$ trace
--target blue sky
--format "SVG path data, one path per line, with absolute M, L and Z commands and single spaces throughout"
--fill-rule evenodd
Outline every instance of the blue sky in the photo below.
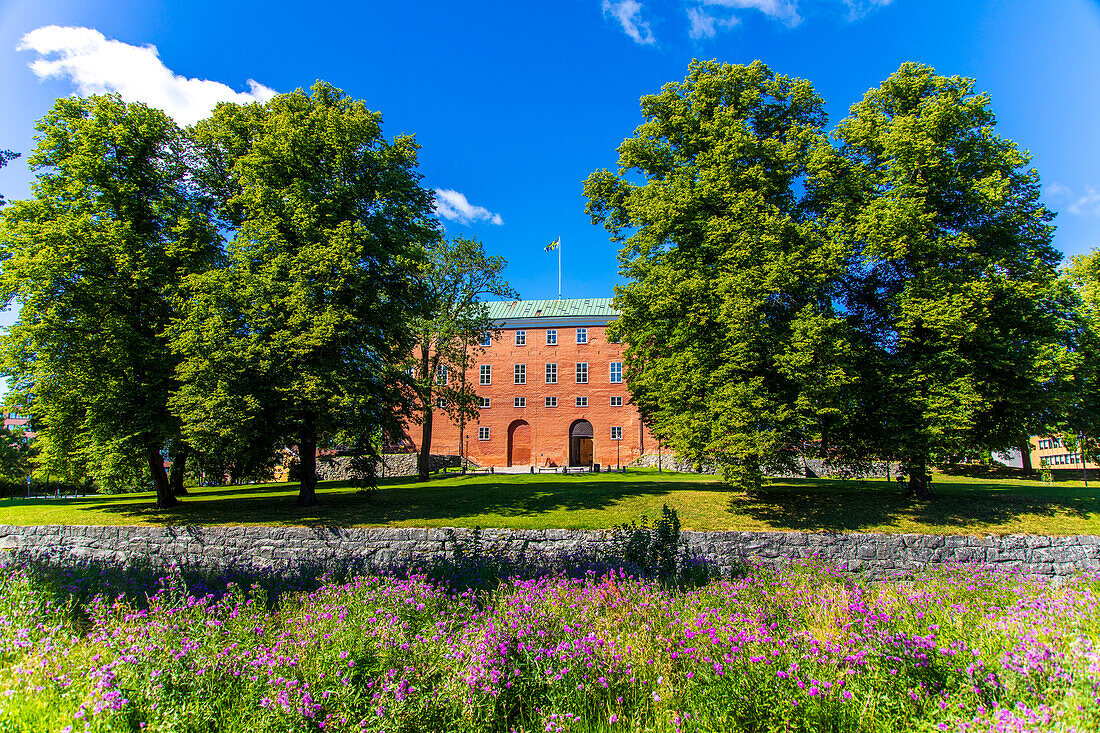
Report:
M 559 0 L 555 2 L 221 2 L 8 0 L 0 3 L 0 147 L 28 153 L 33 145 L 33 126 L 58 96 L 96 89 L 119 90 L 124 96 L 162 104 L 182 122 L 201 115 L 218 99 L 293 90 L 323 78 L 383 113 L 385 134 L 416 133 L 425 185 L 437 190 L 447 231 L 478 236 L 491 252 L 509 259 L 508 278 L 525 299 L 557 296 L 556 258 L 542 247 L 560 235 L 563 242 L 564 297 L 608 297 L 618 280 L 615 245 L 584 214 L 583 181 L 592 170 L 616 165 L 615 147 L 641 122 L 638 98 L 684 76 L 693 57 L 739 63 L 761 59 L 778 72 L 811 80 L 827 103 L 831 128 L 863 94 L 908 60 L 930 64 L 943 74 L 966 74 L 991 95 L 1000 133 L 1032 152 L 1044 186 L 1044 201 L 1058 213 L 1055 244 L 1069 256 L 1100 246 L 1100 6 L 1086 0 L 680 0 Z M 26 195 L 30 175 L 21 159 L 0 172 L 0 190 L 10 199 Z

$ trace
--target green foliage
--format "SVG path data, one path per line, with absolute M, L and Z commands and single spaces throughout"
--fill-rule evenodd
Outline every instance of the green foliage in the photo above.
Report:
M 930 455 L 1008 448 L 1044 423 L 1054 405 L 1065 352 L 1062 344 L 1068 304 L 1054 277 L 1060 255 L 1051 245 L 1052 215 L 1040 201 L 1039 177 L 1026 153 L 994 132 L 995 120 L 988 95 L 975 93 L 973 79 L 939 76 L 929 67 L 907 62 L 879 87 L 869 91 L 835 130 L 838 149 L 821 149 L 810 184 L 821 203 L 821 221 L 832 239 L 843 243 L 849 260 L 841 298 L 853 326 L 865 339 L 869 349 L 862 364 L 885 377 L 874 392 L 877 410 L 871 425 L 886 436 L 886 448 L 923 474 Z
M 55 475 L 79 482 L 88 473 L 104 486 L 131 484 L 143 464 L 158 487 L 158 504 L 172 503 L 159 452 L 180 433 L 179 421 L 167 410 L 177 362 L 165 333 L 181 299 L 180 281 L 189 274 L 205 270 L 214 259 L 216 234 L 203 205 L 188 185 L 189 144 L 185 136 L 163 112 L 109 95 L 60 99 L 38 125 L 37 146 L 28 163 L 35 176 L 32 198 L 5 206 L 0 223 L 0 301 L 21 303 L 19 318 L 0 342 L 2 365 L 22 409 L 36 415 L 40 463 Z
M 0 478 L 16 481 L 24 479 L 33 472 L 33 462 L 36 452 L 33 440 L 26 435 L 24 429 L 20 427 L 12 429 L 5 427 L 0 427 Z
M 506 262 L 503 257 L 486 255 L 482 244 L 475 239 L 456 237 L 431 242 L 417 277 L 427 301 L 426 312 L 414 322 L 417 348 L 410 361 L 415 384 L 414 416 L 421 422 L 422 436 L 418 467 L 420 480 L 428 480 L 433 414 L 438 409 L 457 422 L 476 419 L 478 414 L 477 397 L 474 384 L 466 382 L 465 375 L 481 352 L 480 335 L 492 329 L 487 307 L 479 298 L 488 294 L 498 298 L 518 298 L 502 276 Z
M 8 150 L 0 150 L 0 168 L 2 168 L 11 161 L 19 157 L 19 154 Z M 0 193 L 0 206 L 3 206 L 6 202 L 4 196 Z
M 1070 450 L 1081 449 L 1088 459 L 1094 461 L 1100 458 L 1100 249 L 1094 249 L 1087 254 L 1074 256 L 1062 276 L 1062 281 L 1076 298 L 1076 314 L 1073 344 L 1071 387 L 1066 401 L 1066 413 L 1059 426 L 1065 440 L 1071 441 L 1074 447 Z
M 302 91 L 277 96 L 263 105 L 219 105 L 212 118 L 199 123 L 194 133 L 207 163 L 200 177 L 232 235 L 225 266 L 187 279 L 190 297 L 184 318 L 177 324 L 173 346 L 184 358 L 180 369 L 181 385 L 172 405 L 186 419 L 188 439 L 202 451 L 225 455 L 249 449 L 269 453 L 279 444 L 297 445 L 303 468 L 300 502 L 314 502 L 314 452 L 319 442 L 347 446 L 371 453 L 379 435 L 396 433 L 407 394 L 399 365 L 413 349 L 412 320 L 423 315 L 426 305 L 415 278 L 423 258 L 423 246 L 437 237 L 429 192 L 420 187 L 415 167 L 417 144 L 407 135 L 388 143 L 381 134 L 381 116 L 326 83 L 318 82 L 308 94 Z
M 1051 419 L 1063 390 L 1073 298 L 1054 278 L 1059 255 L 1050 244 L 1052 215 L 1039 201 L 1039 179 L 1026 153 L 996 134 L 989 101 L 968 78 L 937 76 L 931 68 L 909 63 L 856 104 L 834 132 L 835 144 L 825 134 L 823 104 L 808 82 L 779 76 L 758 61 L 746 67 L 695 61 L 685 79 L 641 100 L 645 121 L 619 148 L 619 172 L 597 171 L 585 182 L 589 214 L 623 244 L 619 263 L 628 284 L 615 290 L 621 317 L 612 330 L 626 342 L 627 382 L 644 419 L 683 459 L 715 459 L 741 487 L 758 487 L 765 471 L 792 467 L 792 458 L 814 447 L 832 459 L 859 460 L 875 455 L 899 455 L 922 477 L 930 457 L 1010 447 Z
M 705 565 L 688 556 L 686 541 L 682 536 L 680 520 L 675 509 L 663 504 L 660 516 L 651 520 L 643 514 L 640 521 L 632 521 L 618 525 L 613 532 L 611 557 L 625 563 L 628 569 L 673 585 L 698 585 L 708 580 L 708 571 Z
M 629 283 L 616 289 L 615 304 L 622 314 L 611 330 L 625 342 L 626 377 L 635 403 L 651 427 L 683 460 L 711 460 L 737 469 L 749 482 L 757 482 L 765 465 L 790 461 L 792 447 L 803 445 L 820 422 L 835 412 L 835 394 L 851 381 L 843 365 L 846 346 L 842 319 L 833 312 L 830 290 L 840 273 L 843 252 L 819 235 L 802 189 L 814 150 L 825 145 L 823 103 L 808 82 L 779 75 L 760 62 L 744 66 L 695 61 L 684 82 L 667 84 L 658 95 L 642 97 L 644 122 L 619 148 L 619 172 L 597 171 L 586 180 L 587 212 L 624 244 L 620 254 L 621 273 Z

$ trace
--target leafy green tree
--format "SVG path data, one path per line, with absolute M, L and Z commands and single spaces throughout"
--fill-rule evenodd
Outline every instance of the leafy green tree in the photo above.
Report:
M 409 385 L 399 367 L 414 347 L 413 320 L 424 314 L 425 301 L 414 279 L 426 244 L 438 238 L 438 225 L 431 217 L 432 195 L 418 184 L 415 140 L 403 135 L 388 143 L 381 134 L 381 116 L 326 83 L 318 82 L 310 91 L 280 95 L 261 105 L 222 105 L 194 131 L 205 161 L 201 176 L 232 236 L 225 267 L 190 277 L 188 284 L 193 297 L 175 331 L 175 349 L 185 357 L 180 369 L 181 386 L 172 403 L 186 421 L 189 439 L 201 446 L 232 434 L 271 449 L 283 441 L 297 446 L 301 469 L 299 505 L 315 503 L 315 460 L 318 443 L 362 447 L 381 430 L 397 433 Z
M 12 481 L 19 481 L 30 475 L 33 471 L 34 466 L 35 448 L 34 441 L 27 435 L 27 431 L 21 427 L 10 428 L 0 426 L 0 477 Z
M 414 322 L 417 344 L 413 369 L 415 381 L 416 411 L 421 421 L 422 439 L 418 463 L 419 481 L 428 480 L 433 416 L 437 409 L 460 422 L 477 417 L 478 408 L 474 385 L 467 382 L 464 377 L 480 350 L 480 335 L 492 329 L 487 306 L 478 299 L 486 294 L 501 298 L 518 297 L 503 278 L 502 273 L 506 263 L 503 257 L 486 255 L 482 244 L 474 239 L 456 237 L 452 239 L 442 239 L 428 247 L 427 257 L 419 273 L 420 284 L 427 298 L 427 314 Z
M 686 460 L 711 459 L 726 465 L 728 477 L 745 486 L 758 486 L 765 466 L 788 465 L 837 413 L 837 406 L 852 382 L 844 366 L 849 351 L 844 320 L 834 310 L 831 290 L 844 265 L 843 250 L 820 235 L 804 185 L 815 149 L 826 145 L 823 104 L 809 82 L 776 74 L 759 61 L 747 66 L 694 61 L 684 82 L 666 84 L 660 93 L 640 100 L 645 121 L 618 147 L 619 171 L 598 170 L 586 180 L 587 212 L 623 245 L 618 260 L 627 284 L 616 288 L 615 304 L 622 314 L 611 330 L 625 342 L 626 379 L 635 402 L 654 432 Z
M 5 167 L 10 161 L 19 157 L 19 154 L 8 150 L 0 150 L 0 168 Z M 6 202 L 4 196 L 0 193 L 0 206 L 3 206 Z
M 169 347 L 166 331 L 181 298 L 180 279 L 207 268 L 216 253 L 216 230 L 189 184 L 187 138 L 163 112 L 108 95 L 60 99 L 38 125 L 37 147 L 29 162 L 35 177 L 32 198 L 6 205 L 0 220 L 0 299 L 22 304 L 18 320 L 0 342 L 3 371 L 11 378 L 17 402 L 35 415 L 41 462 L 56 474 L 77 480 L 82 471 L 90 471 L 102 485 L 109 485 L 141 462 L 146 464 L 161 508 L 175 503 L 164 467 L 163 453 L 169 443 L 180 444 L 181 422 L 167 409 L 178 360 Z
M 1090 253 L 1074 256 L 1063 274 L 1063 280 L 1077 298 L 1076 327 L 1073 342 L 1072 367 L 1072 384 L 1056 431 L 1063 435 L 1063 442 L 1068 450 L 1080 452 L 1086 461 L 1100 462 L 1100 249 L 1093 249 Z
M 926 497 L 925 474 L 933 457 L 1017 446 L 1021 435 L 1046 421 L 1065 352 L 1060 343 L 1066 312 L 1055 281 L 1059 254 L 1051 245 L 1052 215 L 1040 202 L 1039 177 L 1026 152 L 994 132 L 995 120 L 988 95 L 975 93 L 972 79 L 938 76 L 929 67 L 907 62 L 879 87 L 869 91 L 834 131 L 839 150 L 819 149 L 809 187 L 822 205 L 820 218 L 832 241 L 842 243 L 849 259 L 841 298 L 852 325 L 875 348 L 863 362 L 887 377 L 876 397 L 879 415 L 872 422 L 891 440 L 893 451 L 908 464 L 911 491 Z

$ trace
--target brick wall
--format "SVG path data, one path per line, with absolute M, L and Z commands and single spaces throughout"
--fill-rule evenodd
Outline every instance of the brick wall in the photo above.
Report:
M 479 419 L 465 426 L 470 459 L 486 466 L 509 466 L 509 445 L 513 465 L 566 465 L 570 458 L 570 428 L 579 420 L 587 420 L 593 427 L 593 462 L 605 465 L 630 464 L 635 458 L 656 448 L 656 441 L 641 424 L 624 382 L 611 383 L 610 364 L 623 362 L 623 345 L 608 342 L 603 325 L 587 325 L 587 343 L 577 343 L 575 326 L 556 326 L 557 344 L 547 344 L 548 325 L 508 327 L 478 356 L 466 378 L 480 396 L 488 398 L 490 406 L 480 410 Z M 438 411 L 433 420 L 432 453 L 460 454 L 460 427 Z M 576 363 L 588 364 L 588 383 L 576 383 Z M 546 364 L 557 364 L 557 384 L 546 384 Z M 491 370 L 491 385 L 480 385 L 480 365 L 488 365 Z M 515 384 L 515 364 L 525 364 L 525 384 Z M 618 447 L 612 439 L 612 427 L 622 427 L 622 440 Z M 419 448 L 420 440 L 418 425 L 409 429 L 410 438 Z M 557 397 L 557 407 L 546 407 L 545 397 Z M 525 344 L 516 344 L 516 332 L 525 331 Z M 479 428 L 488 428 L 488 439 L 479 438 Z M 612 406 L 611 397 L 621 397 L 622 406 Z M 576 397 L 588 398 L 586 406 L 577 406 Z M 525 407 L 515 407 L 516 397 L 525 399 Z M 460 379 L 462 375 L 450 374 L 449 379 Z

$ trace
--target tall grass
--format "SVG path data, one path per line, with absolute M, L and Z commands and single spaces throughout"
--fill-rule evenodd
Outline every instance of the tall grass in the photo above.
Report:
M 1097 606 L 1100 578 L 1074 577 L 1061 584 L 974 568 L 954 568 L 895 583 L 871 583 L 813 563 L 779 571 L 757 569 L 695 587 L 636 577 L 618 570 L 522 577 L 474 587 L 446 571 L 465 572 L 461 558 L 431 572 L 398 576 L 298 577 L 279 586 L 275 580 L 221 579 L 133 573 L 133 583 L 88 568 L 72 573 L 10 566 L 0 571 L 0 731 L 26 731 L 887 731 L 1100 730 L 1100 617 Z M 111 595 L 87 593 L 92 587 L 110 587 Z

